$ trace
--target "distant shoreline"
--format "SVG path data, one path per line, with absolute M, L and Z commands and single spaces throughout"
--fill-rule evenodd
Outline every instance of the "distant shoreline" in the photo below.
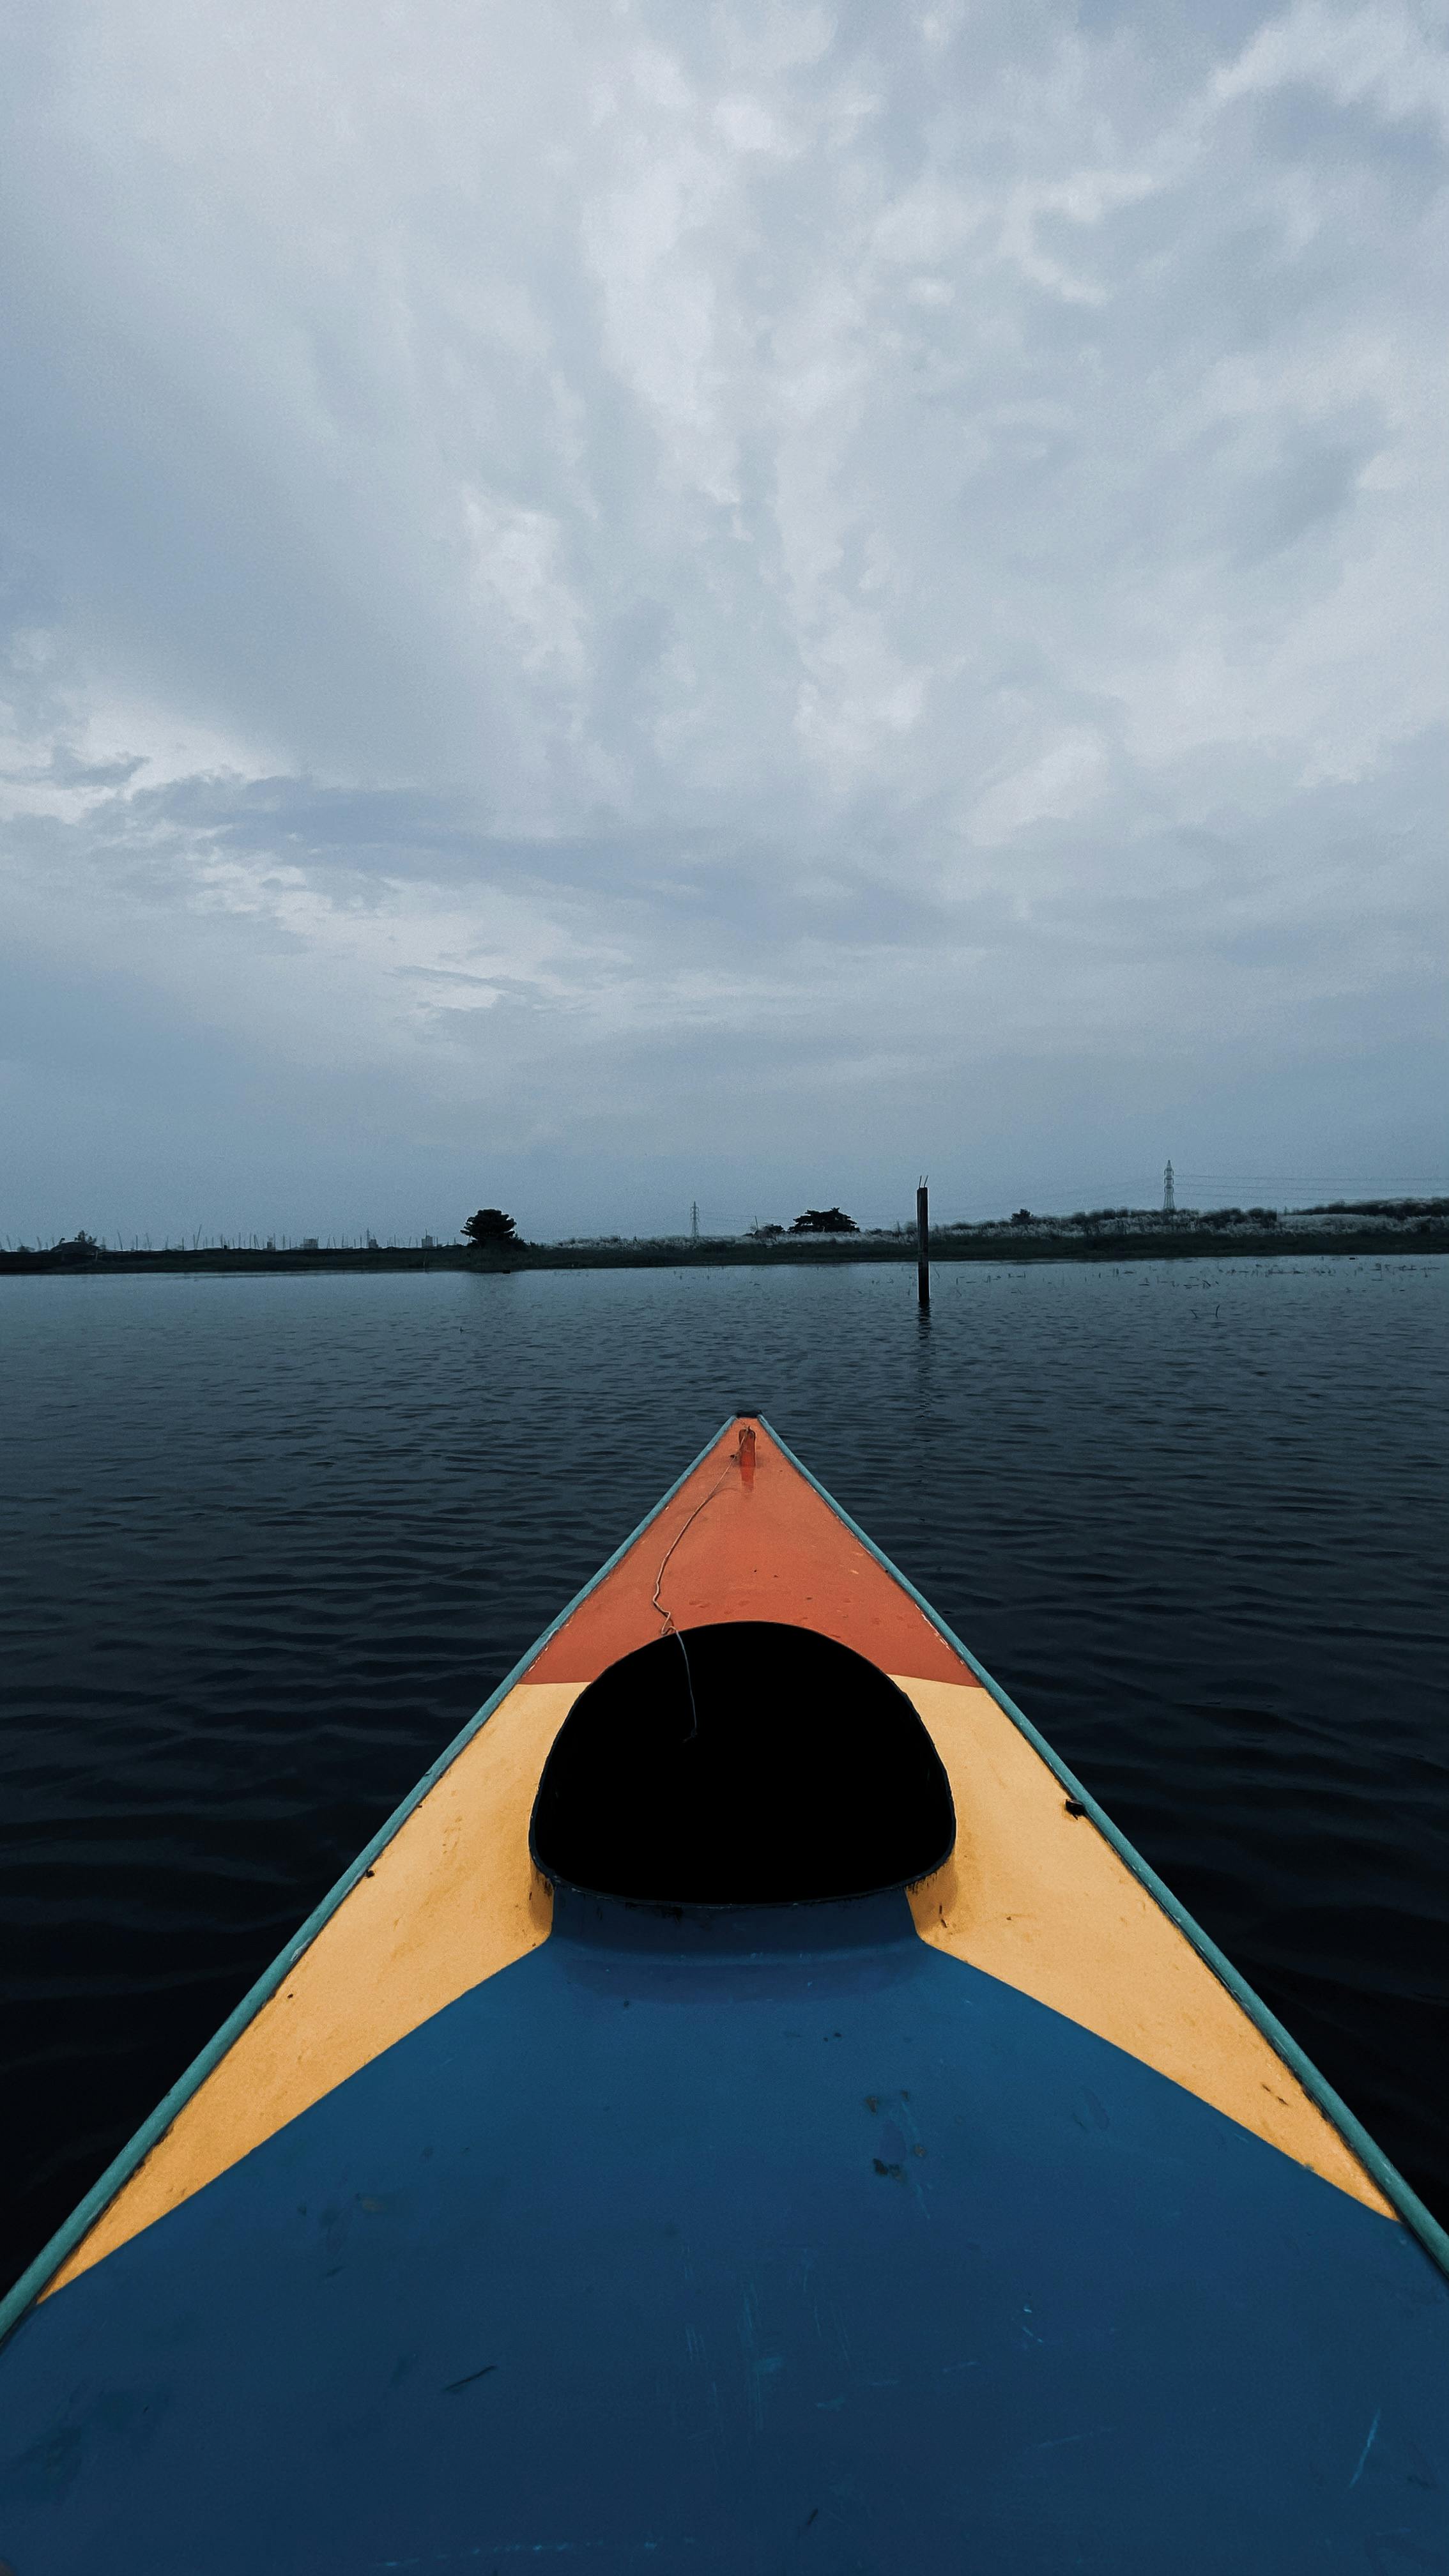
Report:
M 458 1246 L 299 1250 L 202 1249 L 155 1252 L 59 1249 L 0 1253 L 0 1276 L 75 1276 L 171 1274 L 253 1275 L 449 1271 L 492 1276 L 539 1270 L 674 1269 L 887 1263 L 914 1267 L 917 1247 L 910 1237 L 803 1238 L 766 1245 L 735 1241 L 546 1244 L 516 1243 L 496 1253 Z M 1056 1233 L 933 1234 L 929 1253 L 933 1265 L 983 1261 L 1008 1266 L 1048 1262 L 1114 1264 L 1189 1259 L 1399 1256 L 1449 1253 L 1449 1224 L 1433 1223 L 1421 1229 L 1399 1226 L 1312 1230 L 1300 1226 L 1248 1231 L 1195 1228 L 1071 1237 Z

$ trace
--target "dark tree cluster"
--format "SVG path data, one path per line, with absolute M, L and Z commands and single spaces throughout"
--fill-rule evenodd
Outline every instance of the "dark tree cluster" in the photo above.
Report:
M 1374 1199 L 1355 1202 L 1337 1201 L 1319 1204 L 1302 1211 L 1307 1214 L 1325 1213 L 1388 1217 L 1403 1220 L 1421 1216 L 1443 1218 L 1449 1214 L 1449 1198 L 1441 1197 Z
M 860 1232 L 857 1224 L 837 1206 L 825 1210 L 807 1209 L 793 1223 L 790 1229 L 791 1234 L 854 1234 Z
M 459 1230 L 476 1248 L 498 1248 L 513 1244 L 517 1239 L 515 1222 L 512 1216 L 497 1208 L 489 1207 L 478 1210 Z

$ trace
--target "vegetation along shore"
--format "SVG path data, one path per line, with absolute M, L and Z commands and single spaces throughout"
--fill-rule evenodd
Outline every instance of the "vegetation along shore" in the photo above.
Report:
M 395 1242 L 241 1237 L 158 1246 L 136 1240 L 111 1243 L 82 1231 L 53 1245 L 0 1248 L 0 1274 L 249 1273 L 394 1270 L 511 1272 L 525 1269 L 690 1268 L 699 1266 L 916 1261 L 915 1227 L 861 1229 L 838 1208 L 808 1211 L 789 1228 L 765 1224 L 739 1236 L 607 1237 L 525 1242 L 502 1210 L 480 1210 L 454 1241 Z M 932 1226 L 929 1243 L 931 1261 L 1111 1261 L 1234 1256 L 1374 1255 L 1449 1251 L 1449 1198 L 1338 1203 L 1300 1210 L 1238 1209 L 1158 1211 L 1114 1208 L 1043 1217 L 1022 1209 L 1008 1219 Z

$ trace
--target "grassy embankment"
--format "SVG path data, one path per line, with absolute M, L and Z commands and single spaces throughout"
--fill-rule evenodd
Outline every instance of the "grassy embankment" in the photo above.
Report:
M 769 1246 L 737 1238 L 699 1240 L 656 1239 L 523 1243 L 481 1253 L 466 1245 L 270 1250 L 219 1247 L 155 1251 L 57 1248 L 0 1254 L 0 1274 L 99 1275 L 149 1273 L 250 1274 L 451 1270 L 486 1274 L 548 1269 L 672 1268 L 860 1263 L 915 1264 L 914 1235 L 885 1233 L 837 1237 L 787 1237 Z M 1183 1221 L 1133 1229 L 1041 1222 L 1028 1226 L 993 1225 L 932 1231 L 931 1262 L 1133 1262 L 1162 1259 L 1348 1257 L 1449 1252 L 1449 1214 L 1426 1220 L 1314 1228 L 1301 1222 L 1260 1228 Z

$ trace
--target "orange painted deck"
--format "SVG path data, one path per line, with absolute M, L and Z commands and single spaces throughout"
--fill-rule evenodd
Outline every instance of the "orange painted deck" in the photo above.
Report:
M 763 1426 L 754 1427 L 754 1474 L 748 1485 L 738 1463 L 739 1429 L 727 1430 L 627 1555 L 582 1602 L 529 1668 L 529 1680 L 588 1683 L 610 1664 L 659 1635 L 664 1611 L 678 1629 L 714 1622 L 776 1620 L 813 1629 L 850 1647 L 887 1672 L 976 1687 L 975 1677 L 913 1600 L 782 1454 Z

